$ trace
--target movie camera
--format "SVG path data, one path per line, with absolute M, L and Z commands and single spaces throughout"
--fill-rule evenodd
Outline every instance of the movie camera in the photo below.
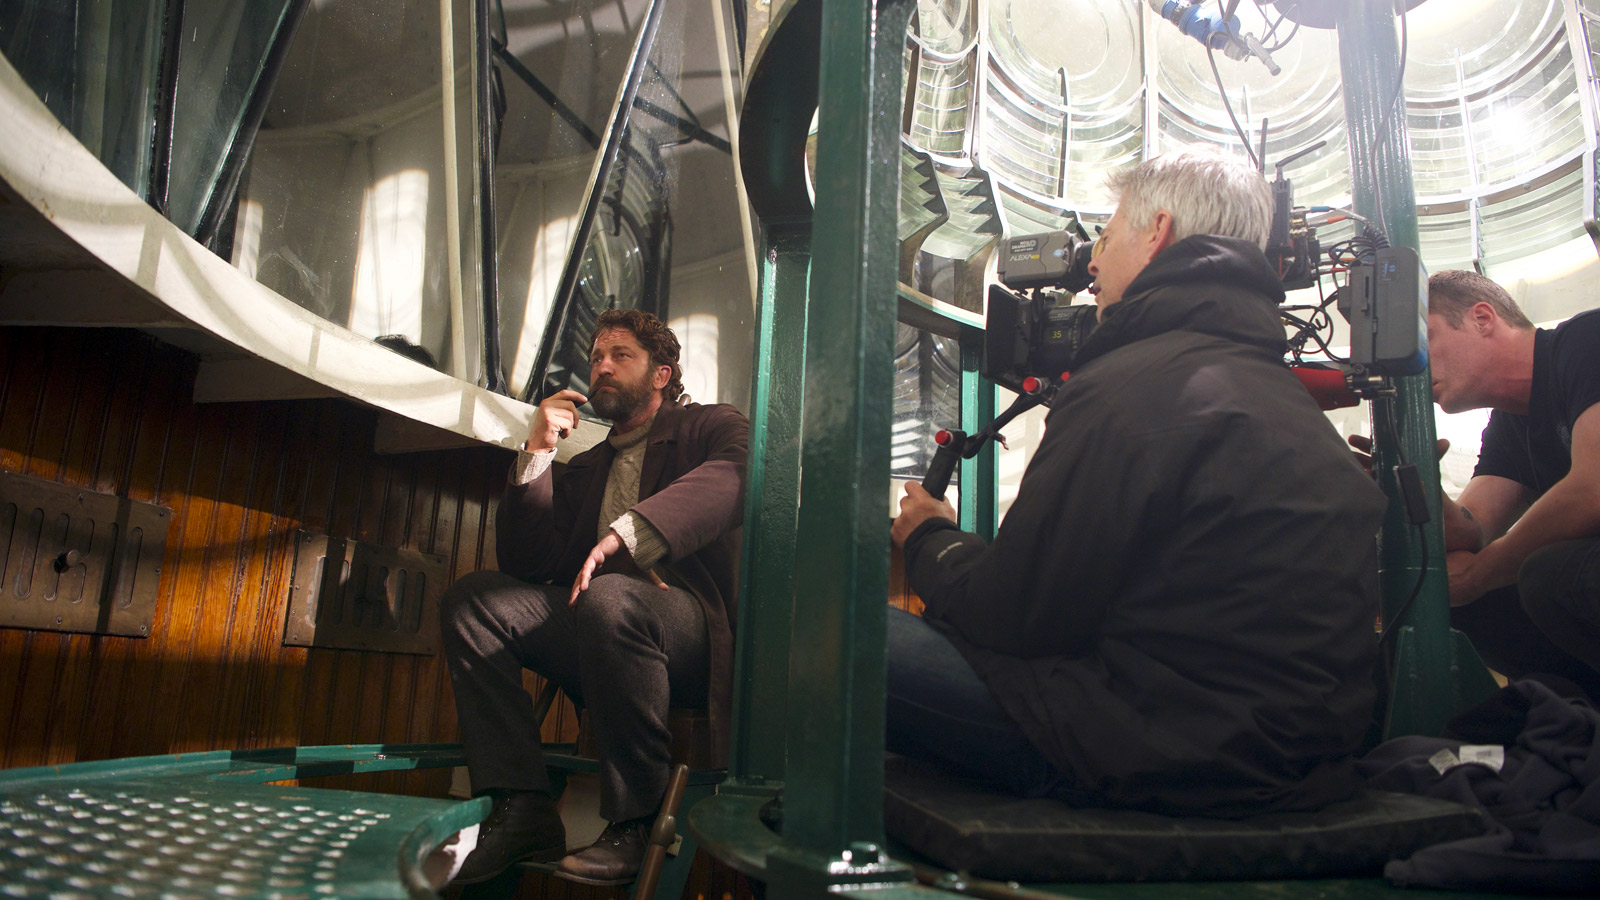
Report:
M 1356 405 L 1361 397 L 1392 392 L 1391 376 L 1420 373 L 1426 366 L 1426 273 L 1415 250 L 1390 246 L 1380 230 L 1350 210 L 1294 206 L 1292 182 L 1284 175 L 1285 166 L 1324 145 L 1319 143 L 1278 161 L 1272 186 L 1273 210 L 1266 254 L 1287 291 L 1318 286 L 1320 299 L 1314 303 L 1287 303 L 1279 308 L 1289 332 L 1287 362 L 1323 409 Z M 937 433 L 935 456 L 922 483 L 932 496 L 942 498 L 958 460 L 975 457 L 989 439 L 1003 439 L 998 430 L 1028 408 L 1049 402 L 1072 368 L 1077 354 L 1099 322 L 1095 304 L 1070 304 L 1071 296 L 1089 287 L 1096 242 L 1078 224 L 1071 230 L 1006 238 L 998 255 L 999 283 L 989 286 L 981 375 L 1019 394 L 1017 400 L 985 429 L 972 435 L 948 428 Z M 1322 250 L 1316 228 L 1347 218 L 1361 222 L 1359 235 Z M 1334 327 L 1328 308 L 1335 307 L 1351 326 L 1350 356 L 1336 356 L 1328 346 Z M 1335 291 L 1321 295 L 1323 279 L 1332 275 Z

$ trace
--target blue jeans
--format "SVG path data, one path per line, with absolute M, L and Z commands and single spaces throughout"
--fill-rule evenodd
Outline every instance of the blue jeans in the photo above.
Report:
M 905 756 L 928 760 L 987 786 L 1024 797 L 1061 795 L 1067 779 L 1056 772 L 996 701 L 989 689 L 952 643 L 922 619 L 891 606 L 887 622 L 887 749 Z

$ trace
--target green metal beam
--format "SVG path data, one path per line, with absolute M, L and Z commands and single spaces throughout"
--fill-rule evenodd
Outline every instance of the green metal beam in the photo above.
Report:
M 998 526 L 998 483 L 997 452 L 994 442 L 988 442 L 973 459 L 962 461 L 960 471 L 960 524 L 992 542 Z M 983 347 L 983 332 L 963 327 L 960 341 L 961 357 L 961 429 L 969 434 L 975 434 L 989 425 L 996 415 L 996 386 L 979 374 Z
M 763 256 L 756 332 L 755 387 L 751 411 L 752 427 L 746 489 L 744 557 L 736 643 L 729 779 L 732 784 L 765 785 L 784 779 L 788 663 L 794 592 L 795 539 L 800 501 L 801 427 L 808 272 L 811 252 L 811 222 L 806 220 L 767 223 L 763 229 Z
M 904 882 L 911 874 L 881 858 L 884 725 L 884 636 L 889 547 L 884 501 L 889 489 L 889 454 L 895 325 L 899 188 L 899 120 L 905 30 L 916 4 L 910 0 L 830 0 L 822 4 L 814 255 L 807 334 L 802 498 L 796 547 L 797 592 L 790 666 L 790 694 L 808 700 L 790 707 L 783 838 L 786 845 L 771 856 L 774 896 L 811 896 L 841 881 Z
M 1422 374 L 1397 378 L 1395 397 L 1374 403 L 1374 467 L 1390 502 L 1382 528 L 1380 551 L 1385 628 L 1410 627 L 1401 646 L 1408 659 L 1394 659 L 1387 735 L 1439 733 L 1463 700 L 1457 684 L 1465 671 L 1483 667 L 1474 654 L 1460 658 L 1450 632 L 1448 594 L 1439 506 L 1439 476 L 1430 377 L 1426 369 Z M 1355 209 L 1368 219 L 1384 226 L 1390 245 L 1420 249 L 1403 96 L 1399 96 L 1400 64 L 1393 0 L 1350 0 L 1339 7 L 1337 24 Z M 1419 528 L 1407 522 L 1393 472 L 1403 460 L 1416 465 L 1427 490 L 1430 521 Z M 1392 434 L 1378 408 L 1392 401 L 1399 434 Z

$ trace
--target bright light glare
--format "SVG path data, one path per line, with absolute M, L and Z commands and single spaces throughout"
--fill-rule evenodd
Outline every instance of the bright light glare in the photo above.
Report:
M 670 319 L 668 325 L 678 337 L 681 349 L 680 358 L 683 370 L 682 380 L 686 391 L 697 403 L 718 403 L 718 383 L 719 323 L 716 314 L 698 313 Z
M 257 278 L 264 214 L 263 206 L 259 201 L 247 200 L 240 204 L 234 241 L 234 253 L 233 264 L 244 274 L 253 280 Z
M 364 192 L 358 241 L 356 273 L 348 325 L 354 332 L 370 337 L 398 333 L 421 344 L 425 263 L 427 258 L 427 217 L 429 178 L 427 171 L 413 169 L 382 178 Z

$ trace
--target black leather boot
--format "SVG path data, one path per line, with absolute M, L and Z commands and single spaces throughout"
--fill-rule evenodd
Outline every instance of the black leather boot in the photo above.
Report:
M 496 794 L 491 812 L 480 826 L 476 847 L 468 857 L 454 880 L 458 884 L 471 884 L 491 879 L 519 861 L 549 862 L 561 858 L 566 849 L 565 829 L 553 798 L 544 792 L 525 791 Z
M 609 886 L 629 883 L 635 878 L 642 864 L 648 845 L 648 839 L 654 816 L 609 824 L 594 844 L 579 853 L 567 856 L 560 861 L 556 870 L 563 878 L 586 884 Z

